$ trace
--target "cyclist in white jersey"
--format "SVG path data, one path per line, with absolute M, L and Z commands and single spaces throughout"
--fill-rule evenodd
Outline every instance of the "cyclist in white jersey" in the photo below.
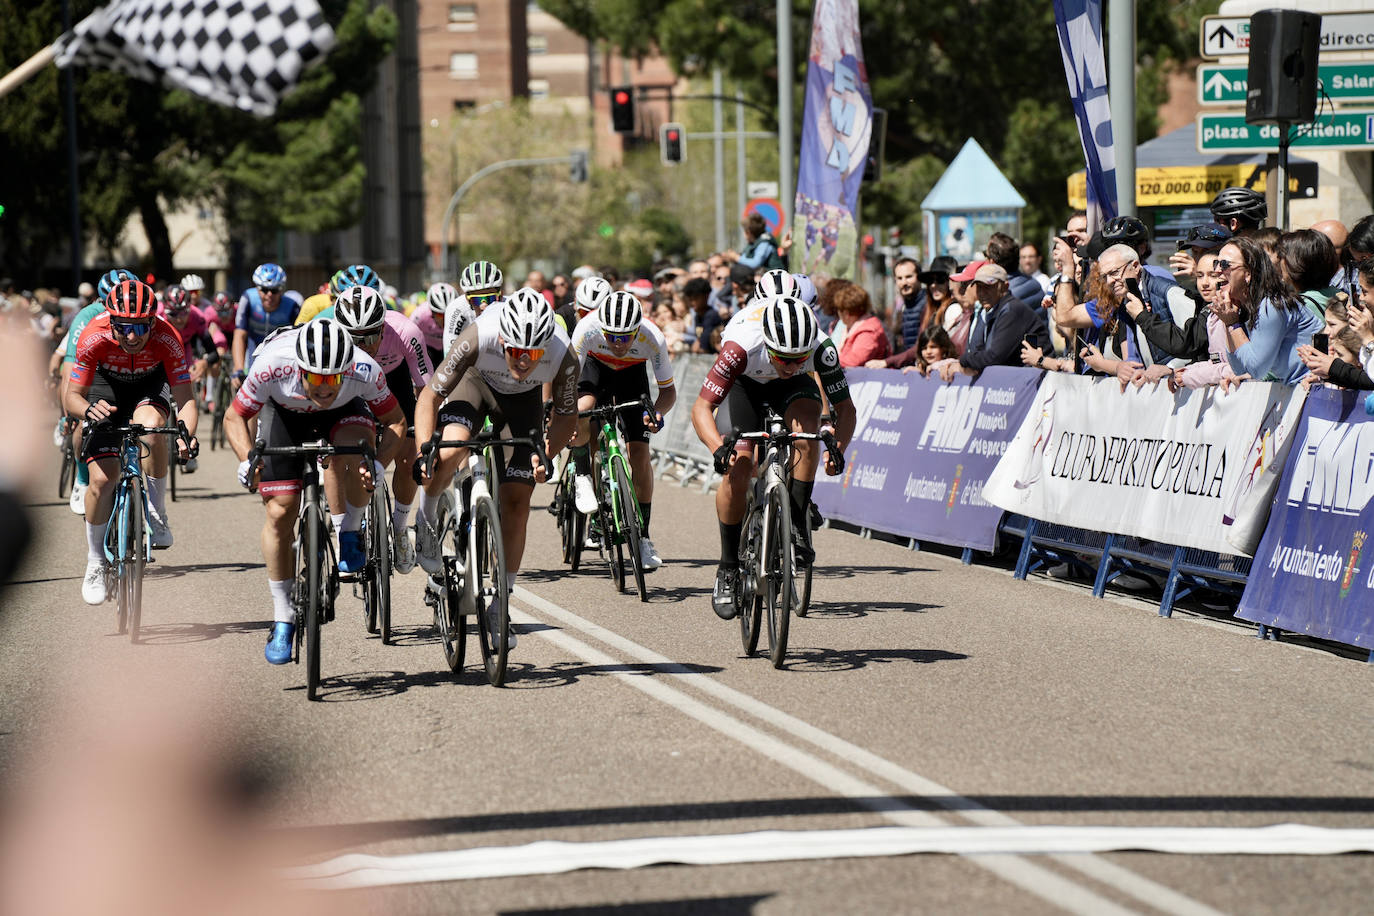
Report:
M 674 405 L 676 397 L 671 359 L 662 330 L 650 322 L 643 321 L 642 309 L 635 295 L 622 291 L 601 297 L 598 308 L 579 321 L 572 335 L 572 345 L 579 360 L 578 411 L 589 410 L 601 403 L 622 403 L 650 395 L 645 363 L 652 368 L 658 388 L 652 417 L 648 412 L 625 412 L 623 416 L 634 487 L 642 518 L 641 561 L 645 570 L 657 569 L 663 562 L 649 536 L 654 477 L 649 450 L 649 435 L 662 427 L 663 415 Z M 596 511 L 596 500 L 589 469 L 589 422 L 581 419 L 569 453 L 576 472 L 574 494 L 578 510 L 589 515 Z

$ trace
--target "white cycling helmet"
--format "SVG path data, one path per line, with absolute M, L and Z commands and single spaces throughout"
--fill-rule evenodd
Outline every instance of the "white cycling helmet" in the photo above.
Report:
M 814 308 L 818 301 L 818 292 L 813 281 L 805 274 L 795 273 L 791 276 L 796 281 L 798 289 L 794 296 Z
M 317 319 L 302 326 L 297 333 L 296 348 L 297 363 L 302 370 L 323 375 L 334 375 L 342 373 L 354 362 L 354 346 L 350 334 L 339 322 L 329 319 Z
M 765 300 L 778 296 L 796 297 L 798 292 L 798 284 L 793 275 L 783 269 L 770 269 L 760 276 L 755 286 L 752 298 L 757 301 Z
M 638 298 L 631 293 L 623 291 L 618 291 L 602 298 L 597 308 L 598 321 L 603 332 L 614 334 L 625 334 L 637 331 L 641 325 L 643 314 Z
M 348 288 L 336 299 L 334 316 L 336 321 L 351 334 L 363 334 L 375 331 L 385 325 L 386 306 L 381 294 L 369 287 L 360 285 Z
M 460 294 L 453 286 L 445 282 L 439 282 L 432 285 L 427 292 L 427 304 L 432 311 L 439 314 L 445 313 L 450 305 L 457 301 Z
M 811 308 L 799 299 L 791 296 L 777 296 L 767 301 L 762 317 L 763 335 L 766 346 L 777 353 L 786 356 L 800 356 L 809 354 L 815 349 L 819 333 L 817 320 Z
M 477 261 L 467 265 L 460 274 L 459 286 L 464 293 L 480 290 L 491 289 L 500 289 L 504 279 L 501 270 L 495 265 L 488 261 Z
M 180 285 L 189 292 L 194 293 L 200 292 L 204 287 L 204 281 L 199 275 L 193 274 L 187 274 L 182 279 Z
M 501 305 L 500 333 L 505 345 L 526 348 L 540 348 L 554 335 L 555 326 L 554 313 L 544 296 L 532 288 L 522 287 Z
M 579 316 L 598 308 L 602 300 L 613 292 L 611 284 L 602 277 L 591 277 L 584 280 L 578 285 L 575 295 L 575 306 Z

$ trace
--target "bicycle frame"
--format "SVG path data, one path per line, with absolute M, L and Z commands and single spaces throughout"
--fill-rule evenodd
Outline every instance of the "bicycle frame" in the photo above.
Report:
M 146 447 L 137 435 L 126 433 L 121 443 L 119 452 L 120 476 L 115 491 L 114 501 L 110 518 L 113 523 L 107 530 L 105 547 L 106 557 L 119 576 L 124 575 L 123 564 L 126 556 L 131 556 L 126 508 L 134 479 L 143 477 L 141 463 Z M 146 560 L 151 554 L 150 544 L 151 536 L 145 524 L 142 539 L 142 557 Z M 149 500 L 145 486 L 141 493 L 145 519 L 149 506 Z

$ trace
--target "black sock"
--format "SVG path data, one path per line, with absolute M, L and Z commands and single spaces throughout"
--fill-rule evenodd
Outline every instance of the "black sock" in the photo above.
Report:
M 589 474 L 588 464 L 589 462 L 589 447 L 585 446 L 575 446 L 570 448 L 570 458 L 576 473 L 580 475 L 585 475 Z
M 649 532 L 651 510 L 652 504 L 645 502 L 638 502 L 642 523 L 642 527 L 641 531 L 643 536 L 647 537 Z
M 719 522 L 721 545 L 721 555 L 720 566 L 729 569 L 737 569 L 740 542 L 742 533 L 742 522 L 730 523 Z
M 809 506 L 814 486 L 814 481 L 805 481 L 794 478 L 789 484 L 789 492 L 791 499 L 793 524 L 797 527 L 805 530 L 809 525 Z

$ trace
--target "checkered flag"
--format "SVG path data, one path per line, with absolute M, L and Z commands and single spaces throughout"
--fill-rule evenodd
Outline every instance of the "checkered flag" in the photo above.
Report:
M 305 66 L 321 58 L 334 44 L 335 36 L 316 0 L 115 0 L 91 14 L 54 44 L 56 66 L 84 65 L 116 70 L 143 80 L 179 87 L 214 101 L 263 116 L 273 115 L 279 98 L 295 84 Z

